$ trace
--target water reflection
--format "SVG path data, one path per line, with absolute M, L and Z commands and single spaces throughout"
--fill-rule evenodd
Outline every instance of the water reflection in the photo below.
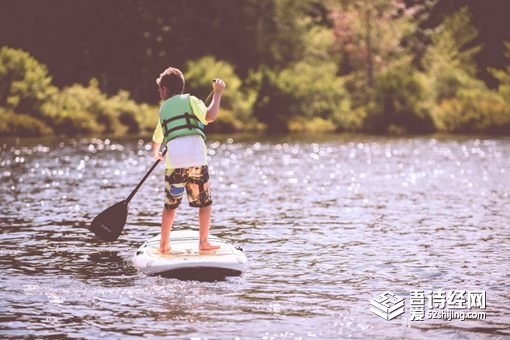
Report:
M 132 201 L 126 227 L 118 242 L 102 244 L 86 228 L 94 216 L 110 205 L 125 198 L 152 163 L 149 144 L 141 140 L 116 141 L 95 139 L 67 141 L 12 141 L 0 143 L 0 198 L 0 219 L 2 246 L 0 261 L 3 315 L 0 319 L 2 334 L 16 338 L 27 334 L 27 327 L 35 337 L 112 337 L 131 336 L 219 337 L 356 338 L 379 337 L 381 329 L 392 338 L 421 338 L 425 334 L 442 338 L 508 336 L 509 310 L 508 306 L 510 239 L 508 202 L 510 190 L 510 139 L 438 138 L 393 139 L 361 136 L 344 136 L 310 140 L 287 138 L 261 141 L 254 139 L 208 139 L 212 179 L 214 233 L 242 247 L 250 259 L 250 269 L 244 276 L 220 282 L 188 282 L 140 275 L 131 264 L 131 256 L 141 243 L 159 231 L 162 190 L 162 170 L 153 174 Z M 488 319 L 464 321 L 388 322 L 373 315 L 369 310 L 368 300 L 388 289 L 405 296 L 412 289 L 487 289 Z M 174 228 L 197 228 L 196 211 L 182 205 Z

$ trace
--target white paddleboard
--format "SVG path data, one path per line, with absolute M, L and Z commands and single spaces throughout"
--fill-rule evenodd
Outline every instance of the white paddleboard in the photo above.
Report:
M 133 262 L 136 267 L 143 272 L 150 275 L 159 275 L 187 279 L 195 279 L 202 280 L 214 279 L 240 275 L 247 268 L 247 259 L 243 252 L 229 243 L 215 236 L 209 235 L 209 242 L 214 245 L 220 245 L 219 249 L 204 251 L 199 251 L 199 232 L 191 230 L 181 230 L 179 231 L 172 231 L 170 235 L 170 242 L 171 252 L 167 254 L 160 254 L 159 249 L 160 235 L 155 236 L 144 243 L 139 247 L 133 258 Z

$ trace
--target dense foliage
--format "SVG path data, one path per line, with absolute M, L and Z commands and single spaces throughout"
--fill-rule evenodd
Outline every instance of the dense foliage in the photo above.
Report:
M 62 1 L 9 0 L 0 2 L 0 83 L 0 136 L 66 135 L 150 133 L 157 119 L 157 91 L 155 81 L 158 74 L 169 65 L 181 68 L 186 75 L 186 90 L 205 100 L 211 89 L 211 79 L 220 76 L 228 83 L 218 121 L 207 128 L 214 132 L 266 130 L 271 133 L 294 132 L 302 133 L 315 132 L 424 133 L 439 131 L 455 133 L 510 133 L 510 25 L 492 32 L 489 39 L 476 1 L 346 0 L 262 0 L 170 1 L 114 0 L 108 1 L 88 0 Z M 502 60 L 490 63 L 482 57 L 498 45 Z M 495 14 L 498 9 L 496 1 L 491 8 Z

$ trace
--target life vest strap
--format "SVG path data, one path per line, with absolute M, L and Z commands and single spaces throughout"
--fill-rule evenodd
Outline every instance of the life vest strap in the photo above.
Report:
M 171 129 L 167 130 L 165 128 L 165 136 L 166 136 L 175 131 L 179 130 L 186 129 L 186 128 L 190 130 L 195 129 L 200 129 L 200 128 L 194 125 L 190 124 L 187 124 L 183 125 L 177 126 Z
M 175 120 L 181 119 L 185 118 L 188 123 L 190 120 L 190 118 L 198 122 L 199 121 L 197 117 L 186 112 L 184 114 L 172 117 L 173 118 L 165 119 L 163 122 L 163 124 L 167 125 L 166 124 Z
M 184 114 L 172 117 L 168 119 L 163 120 L 162 124 L 164 131 L 164 133 L 165 137 L 169 135 L 171 133 L 178 130 L 187 129 L 191 130 L 196 129 L 202 130 L 200 126 L 200 122 L 197 117 L 188 113 L 189 112 L 185 112 Z M 168 129 L 167 124 L 171 122 L 180 119 L 185 119 L 187 123 L 180 125 L 176 126 L 170 129 Z M 192 120 L 194 120 L 195 124 L 192 123 Z

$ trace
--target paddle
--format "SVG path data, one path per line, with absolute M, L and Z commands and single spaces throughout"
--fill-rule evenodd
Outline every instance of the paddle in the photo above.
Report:
M 128 204 L 142 185 L 159 163 L 161 159 L 157 159 L 134 189 L 126 199 L 111 206 L 99 214 L 91 223 L 90 230 L 97 236 L 103 240 L 108 242 L 115 241 L 120 235 L 126 223 L 128 212 Z M 163 150 L 163 157 L 167 151 Z

